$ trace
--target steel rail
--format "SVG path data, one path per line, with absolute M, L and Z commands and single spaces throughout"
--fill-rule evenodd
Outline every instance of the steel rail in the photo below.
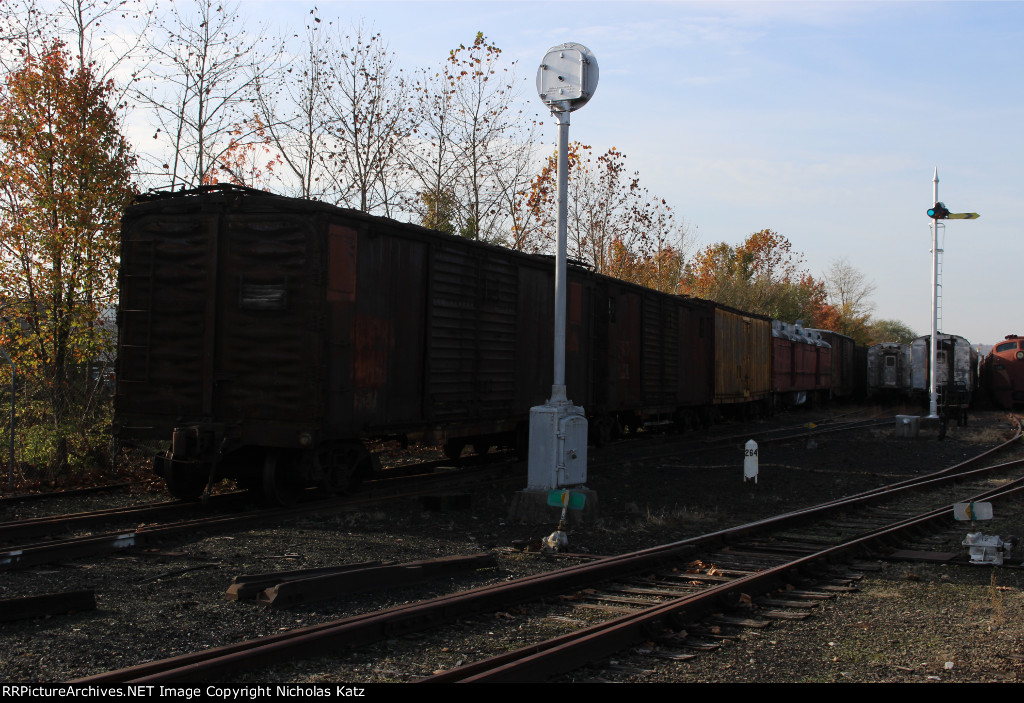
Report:
M 182 534 L 191 535 L 198 531 L 214 532 L 245 528 L 275 520 L 326 514 L 389 500 L 413 498 L 431 494 L 456 482 L 467 481 L 467 473 L 457 474 L 432 474 L 408 478 L 386 487 L 373 489 L 378 492 L 306 502 L 294 506 L 256 510 L 238 514 L 204 517 L 162 525 L 132 528 L 95 535 L 23 545 L 13 545 L 0 550 L 0 571 L 39 565 L 59 560 L 94 556 L 134 548 L 147 546 Z M 85 517 L 75 527 L 97 522 L 110 521 L 112 514 Z M 480 468 L 479 473 L 494 471 L 494 465 Z M 36 525 L 28 525 L 26 531 L 38 530 Z M 61 516 L 71 525 L 73 516 Z M 178 503 L 179 509 L 190 504 Z
M 388 637 L 393 637 L 449 622 L 466 615 L 560 592 L 615 578 L 674 559 L 690 556 L 699 548 L 712 548 L 753 532 L 786 527 L 819 515 L 879 498 L 882 494 L 876 491 L 695 537 L 629 554 L 605 557 L 589 563 L 492 586 L 486 586 L 459 593 L 275 635 L 139 665 L 82 679 L 89 683 L 124 681 L 136 682 L 184 682 L 220 677 L 256 666 L 274 664 L 291 657 L 322 654 L 326 647 L 357 646 Z M 925 481 L 954 481 L 957 476 L 943 469 L 944 476 L 927 475 Z M 992 449 L 956 466 L 962 466 L 992 454 Z M 1019 437 L 1019 430 L 1015 437 L 994 449 L 1005 449 Z M 1024 463 L 1019 460 L 997 466 L 1005 469 Z M 896 490 L 913 488 L 901 481 Z
M 723 601 L 736 600 L 741 593 L 752 597 L 770 591 L 800 571 L 822 561 L 833 560 L 852 551 L 864 550 L 876 543 L 950 515 L 953 506 L 949 505 L 872 530 L 851 540 L 757 573 L 704 589 L 699 593 L 686 596 L 543 642 L 421 679 L 417 683 L 485 682 L 490 683 L 538 681 L 565 673 L 611 655 L 667 629 L 677 630 L 682 622 L 696 620 L 718 610 Z M 1004 486 L 990 490 L 964 500 L 975 501 L 1007 497 L 1024 491 L 1024 477 Z

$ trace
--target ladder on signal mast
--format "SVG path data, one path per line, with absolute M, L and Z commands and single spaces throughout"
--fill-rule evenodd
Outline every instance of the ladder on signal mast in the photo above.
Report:
M 942 328 L 942 309 L 943 287 L 942 283 L 943 267 L 943 257 L 944 249 L 941 242 L 943 241 L 944 237 L 945 224 L 935 220 L 936 234 L 935 238 L 936 246 L 935 302 L 936 334 L 940 333 Z

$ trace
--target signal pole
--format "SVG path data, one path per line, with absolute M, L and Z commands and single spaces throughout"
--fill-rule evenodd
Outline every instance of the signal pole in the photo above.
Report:
M 598 80 L 598 65 L 594 54 L 583 45 L 569 42 L 552 48 L 546 53 L 538 70 L 537 85 L 539 97 L 550 110 L 558 125 L 557 184 L 557 239 L 555 284 L 553 385 L 548 403 L 531 408 L 529 425 L 528 486 L 514 497 L 510 514 L 513 518 L 528 521 L 546 514 L 549 508 L 548 491 L 574 486 L 586 492 L 587 446 L 588 425 L 583 408 L 572 404 L 567 395 L 565 373 L 566 314 L 568 288 L 567 271 L 568 133 L 571 113 L 586 104 L 594 93 Z M 591 500 L 587 509 L 594 513 L 596 501 Z M 569 500 L 563 505 L 571 507 Z
M 939 284 L 938 279 L 938 227 L 940 219 L 976 219 L 981 216 L 977 213 L 951 213 L 943 202 L 938 201 L 938 185 L 937 166 L 933 178 L 933 205 L 926 213 L 932 221 L 932 313 L 929 373 L 929 419 L 938 419 L 937 404 L 937 385 L 938 313 Z
M 930 355 L 929 378 L 929 418 L 937 418 L 937 397 L 936 374 L 938 339 L 938 233 L 938 218 L 934 217 L 932 221 L 932 242 L 931 246 L 932 260 L 932 272 L 931 279 L 932 285 Z M 933 178 L 933 203 L 938 204 L 938 178 L 936 165 Z M 936 206 L 934 214 L 938 214 Z

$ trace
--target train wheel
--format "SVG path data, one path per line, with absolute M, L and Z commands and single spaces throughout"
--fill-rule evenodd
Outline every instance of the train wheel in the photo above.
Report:
M 443 450 L 446 457 L 450 459 L 457 459 L 460 457 L 465 446 L 465 441 L 449 440 L 444 445 Z
M 169 462 L 165 466 L 165 478 L 168 491 L 176 498 L 186 501 L 194 501 L 198 499 L 205 489 L 207 482 L 207 477 L 195 471 L 186 470 Z
M 294 463 L 286 452 L 276 451 L 269 451 L 265 457 L 262 476 L 262 484 L 264 500 L 268 505 L 289 506 L 297 502 L 302 489 L 302 485 L 295 469 Z
M 614 431 L 614 421 L 609 416 L 601 416 L 594 419 L 588 426 L 590 443 L 597 447 L 602 447 L 609 443 L 612 439 Z
M 325 471 L 325 476 L 320 485 L 326 491 L 333 494 L 342 494 L 357 487 L 362 479 L 372 474 L 376 467 L 375 458 L 363 445 L 352 443 L 333 447 L 321 455 L 321 461 Z
M 524 461 L 528 460 L 529 454 L 529 424 L 521 421 L 518 425 L 514 434 L 515 450 L 516 456 L 519 461 Z

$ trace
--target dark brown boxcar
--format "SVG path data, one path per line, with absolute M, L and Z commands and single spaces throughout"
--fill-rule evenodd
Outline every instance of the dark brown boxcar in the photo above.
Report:
M 654 424 L 683 424 L 701 419 L 713 400 L 714 356 L 714 314 L 712 304 L 703 300 L 663 294 L 618 280 L 598 276 L 594 289 L 593 359 L 597 365 L 607 358 L 607 370 L 595 375 L 591 402 L 602 434 L 607 430 L 603 423 L 608 420 L 618 427 L 637 427 Z
M 857 376 L 858 368 L 855 353 L 855 342 L 852 338 L 834 331 L 815 329 L 808 329 L 807 332 L 816 333 L 831 346 L 831 396 L 838 398 L 852 398 L 857 390 Z
M 119 360 L 115 424 L 121 438 L 174 438 L 172 449 L 156 462 L 175 494 L 197 496 L 212 474 L 230 476 L 282 493 L 290 487 L 269 485 L 284 475 L 336 489 L 346 486 L 350 473 L 368 468 L 362 438 L 395 435 L 433 435 L 451 439 L 456 450 L 467 440 L 486 446 L 493 434 L 513 432 L 525 421 L 531 406 L 544 401 L 551 388 L 553 294 L 551 261 L 321 204 L 238 189 L 219 189 L 152 198 L 129 209 L 123 223 Z M 590 273 L 574 270 L 570 276 L 567 346 L 568 392 L 579 405 L 588 401 Z
M 523 436 L 530 407 L 545 402 L 552 389 L 553 259 L 528 255 L 336 207 L 244 189 L 225 187 L 146 197 L 126 212 L 123 223 L 120 331 L 115 427 L 120 438 L 171 438 L 171 448 L 156 459 L 156 467 L 176 495 L 194 498 L 212 478 L 233 477 L 282 500 L 299 485 L 318 484 L 337 491 L 373 463 L 361 442 L 371 437 L 443 438 L 452 454 L 471 443 L 480 451 L 503 438 Z M 714 323 L 710 303 L 665 295 L 571 267 L 567 297 L 566 382 L 569 397 L 606 428 L 621 417 L 640 422 L 677 418 L 711 403 Z

